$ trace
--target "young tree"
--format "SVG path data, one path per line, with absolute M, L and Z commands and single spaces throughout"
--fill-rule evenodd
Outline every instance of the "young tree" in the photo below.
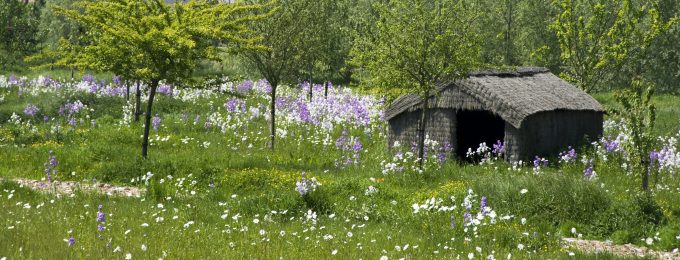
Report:
M 162 81 L 171 84 L 180 84 L 190 78 L 190 74 L 199 61 L 206 59 L 217 59 L 217 48 L 213 45 L 213 40 L 226 40 L 231 44 L 241 44 L 251 47 L 256 38 L 246 36 L 247 32 L 246 24 L 259 17 L 246 14 L 258 6 L 234 4 L 218 4 L 207 1 L 191 1 L 187 3 L 167 5 L 161 0 L 146 1 L 142 0 L 104 0 L 93 2 L 82 2 L 80 6 L 82 11 L 55 7 L 56 12 L 84 25 L 88 31 L 88 45 L 80 48 L 73 46 L 69 49 L 78 49 L 74 52 L 64 53 L 63 58 L 73 60 L 78 66 L 113 72 L 126 78 L 142 80 L 149 88 L 142 146 L 142 158 L 148 158 L 148 140 L 154 99 L 158 85 Z
M 654 85 L 637 76 L 632 81 L 631 87 L 615 93 L 615 99 L 621 106 L 613 112 L 622 118 L 627 125 L 631 141 L 624 144 L 624 148 L 629 155 L 632 168 L 635 176 L 641 176 L 641 189 L 647 192 L 649 185 L 650 155 L 655 138 L 652 132 L 656 116 L 656 110 L 652 101 L 652 97 L 654 93 Z
M 601 83 L 606 82 L 627 63 L 637 62 L 640 57 L 637 53 L 644 52 L 650 45 L 653 39 L 672 25 L 673 21 L 664 23 L 660 19 L 656 6 L 652 1 L 639 5 L 630 0 L 616 1 L 597 0 L 593 5 L 593 1 L 581 0 L 562 0 L 554 2 L 561 11 L 550 26 L 556 33 L 559 40 L 564 71 L 561 76 L 574 83 L 580 88 L 587 92 L 601 88 Z
M 304 51 L 305 46 L 301 45 L 302 37 L 303 25 L 297 15 L 303 2 L 299 1 L 276 1 L 277 5 L 273 12 L 264 19 L 260 20 L 251 27 L 254 34 L 263 36 L 261 44 L 267 48 L 265 50 L 251 49 L 243 51 L 242 56 L 260 75 L 266 79 L 271 86 L 270 101 L 270 137 L 269 148 L 273 150 L 275 146 L 276 122 L 276 93 L 278 85 L 286 81 L 290 82 L 294 81 L 300 66 L 294 57 Z M 260 2 L 255 0 L 255 4 Z
M 427 111 L 429 106 L 428 101 L 439 83 L 446 81 L 464 77 L 477 62 L 479 53 L 478 40 L 475 32 L 470 30 L 474 5 L 467 4 L 462 1 L 450 0 L 421 1 L 416 0 L 399 0 L 390 2 L 383 6 L 376 6 L 379 15 L 375 38 L 363 39 L 353 51 L 355 62 L 362 64 L 369 77 L 367 83 L 372 86 L 387 88 L 401 88 L 413 93 L 418 93 L 422 100 L 422 106 L 419 127 L 418 151 L 421 167 L 424 160 L 424 148 Z

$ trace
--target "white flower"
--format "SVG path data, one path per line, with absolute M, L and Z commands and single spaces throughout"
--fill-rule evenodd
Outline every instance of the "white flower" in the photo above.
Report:
M 347 233 L 347 237 L 351 237 L 350 238 L 354 235 L 353 234 L 351 231 Z
M 147 223 L 143 223 L 142 222 L 141 227 L 147 227 L 150 225 Z
M 264 229 L 261 229 L 259 232 L 260 235 L 263 236 L 267 233 L 266 232 Z
M 184 228 L 188 228 L 190 226 L 194 224 L 194 221 L 189 221 L 183 225 Z
M 259 219 L 255 218 L 254 220 L 253 218 L 253 223 L 258 224 L 260 222 Z
M 648 245 L 652 245 L 653 243 L 653 239 L 648 237 L 648 238 L 645 239 L 645 243 Z
M 520 194 L 524 194 L 528 192 L 528 190 L 526 189 L 522 189 L 521 191 L 520 189 Z
M 121 250 L 120 246 L 117 246 L 113 251 L 113 253 L 116 253 L 121 251 Z
M 520 243 L 520 244 L 517 245 L 517 247 L 519 250 L 523 250 L 525 246 L 524 245 Z
M 521 224 L 524 225 L 525 225 L 527 221 L 526 222 L 526 218 L 522 218 L 521 220 Z
M 338 251 L 339 250 L 335 249 L 331 252 L 332 255 L 336 255 Z
M 144 251 L 148 250 L 147 249 L 147 246 L 144 244 L 141 245 L 141 250 Z
M 157 208 L 162 208 L 165 206 L 161 203 L 158 203 L 157 206 Z
M 577 232 L 575 227 L 573 227 L 572 226 L 571 231 L 572 234 L 576 234 Z
M 473 259 L 474 257 L 474 253 L 469 253 L 468 255 L 468 259 Z
M 125 259 L 127 260 L 132 259 L 132 254 L 130 253 L 126 253 L 126 255 Z
M 380 257 L 380 260 L 388 260 L 388 257 L 384 255 Z

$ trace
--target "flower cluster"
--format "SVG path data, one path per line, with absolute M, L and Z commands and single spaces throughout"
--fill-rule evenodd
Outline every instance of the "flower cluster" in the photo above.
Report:
M 486 142 L 481 142 L 476 150 L 472 150 L 472 148 L 468 148 L 468 150 L 466 153 L 466 158 L 473 161 L 479 161 L 479 165 L 492 163 L 494 159 L 495 160 L 501 159 L 504 155 L 506 151 L 505 144 L 501 140 L 497 140 L 495 144 L 493 144 L 491 148 L 487 146 Z
M 575 149 L 570 146 L 569 146 L 567 151 L 560 152 L 558 158 L 559 156 L 559 162 L 562 163 L 570 163 L 575 162 L 577 158 L 577 154 L 575 150 Z
M 313 177 L 310 179 L 306 177 L 306 173 L 302 171 L 302 176 L 301 180 L 296 182 L 296 186 L 295 190 L 299 192 L 301 196 L 304 196 L 310 192 L 315 190 L 317 187 L 321 185 L 321 183 L 317 181 L 315 177 Z
M 40 110 L 38 107 L 32 104 L 28 104 L 25 108 L 24 110 L 24 114 L 29 116 L 34 117 Z
M 544 158 L 537 156 L 536 155 L 533 161 L 533 166 L 534 174 L 537 174 L 541 172 L 542 167 L 547 167 L 548 165 L 548 160 Z
M 44 170 L 46 177 L 50 183 L 53 182 L 53 178 L 56 173 L 56 166 L 57 168 L 59 162 L 58 161 L 52 150 L 50 150 L 49 153 L 48 162 L 44 164 L 45 169 Z
M 335 147 L 342 153 L 341 158 L 335 160 L 335 164 L 336 168 L 343 168 L 348 165 L 355 165 L 360 163 L 360 154 L 362 150 L 363 146 L 361 142 L 358 137 L 349 136 L 346 130 L 343 130 L 341 136 L 337 139 L 335 143 Z

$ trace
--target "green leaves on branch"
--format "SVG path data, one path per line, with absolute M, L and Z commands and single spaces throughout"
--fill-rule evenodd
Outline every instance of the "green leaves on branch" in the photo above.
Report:
M 639 176 L 643 176 L 643 190 L 647 189 L 648 168 L 650 164 L 649 158 L 655 139 L 652 132 L 656 118 L 656 109 L 652 101 L 655 86 L 653 84 L 639 77 L 633 79 L 630 88 L 618 91 L 615 95 L 615 99 L 621 106 L 613 112 L 623 119 L 627 128 L 627 133 L 632 141 L 623 143 L 623 147 L 629 156 L 635 174 Z
M 558 0 L 553 2 L 561 11 L 550 26 L 556 32 L 559 42 L 564 70 L 561 76 L 573 82 L 580 88 L 587 92 L 602 89 L 601 84 L 607 82 L 625 65 L 636 63 L 644 57 L 653 39 L 669 28 L 674 23 L 675 19 L 662 23 L 655 2 L 645 1 L 641 4 L 630 0 L 616 1 L 597 0 L 593 5 L 593 1 L 579 0 Z
M 80 46 L 61 41 L 62 46 L 55 52 L 47 55 L 61 57 L 49 65 L 63 65 L 70 64 L 82 69 L 87 68 L 103 71 L 110 71 L 130 79 L 137 79 L 145 81 L 164 80 L 171 84 L 190 78 L 191 73 L 201 59 L 218 60 L 217 43 L 221 42 L 233 48 L 257 48 L 258 37 L 250 37 L 247 24 L 262 17 L 250 14 L 253 9 L 261 8 L 261 5 L 219 4 L 208 1 L 191 1 L 185 4 L 168 5 L 159 0 L 150 1 L 134 0 L 108 0 L 106 1 L 83 1 L 76 4 L 77 9 L 66 9 L 54 6 L 55 12 L 68 18 L 85 27 L 87 31 L 87 46 Z
M 432 91 L 439 82 L 462 77 L 477 63 L 479 52 L 478 37 L 471 27 L 474 16 L 473 5 L 464 5 L 462 1 L 444 0 L 429 1 L 401 0 L 391 2 L 385 5 L 375 5 L 379 18 L 376 25 L 376 35 L 358 40 L 352 52 L 353 62 L 365 70 L 368 86 L 382 88 L 401 88 L 409 92 L 423 94 Z

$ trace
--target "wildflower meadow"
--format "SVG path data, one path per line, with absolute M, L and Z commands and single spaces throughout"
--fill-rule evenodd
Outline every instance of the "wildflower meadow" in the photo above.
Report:
M 278 87 L 276 101 L 276 150 L 268 150 L 270 85 L 266 80 L 222 80 L 205 88 L 161 85 L 152 117 L 148 159 L 140 158 L 143 122 L 135 120 L 134 92 L 119 80 L 86 75 L 75 81 L 42 77 L 32 78 L 0 75 L 0 233 L 0 259 L 50 258 L 185 259 L 207 258 L 320 259 L 474 259 L 617 258 L 607 253 L 583 252 L 563 246 L 561 239 L 568 237 L 636 244 L 660 251 L 677 251 L 680 246 L 680 115 L 677 96 L 660 96 L 658 114 L 659 125 L 650 159 L 650 192 L 639 191 L 639 179 L 633 173 L 627 149 L 630 127 L 617 117 L 607 116 L 603 138 L 579 147 L 565 147 L 561 153 L 524 162 L 507 162 L 503 159 L 504 147 L 502 141 L 470 147 L 466 158 L 455 158 L 449 145 L 426 140 L 426 155 L 421 168 L 415 144 L 395 144 L 388 150 L 383 110 L 387 103 L 385 97 L 330 84 L 327 90 L 321 85 L 298 84 Z M 142 194 L 130 196 L 76 188 L 66 193 L 56 187 L 65 181 L 98 187 L 104 184 L 142 189 Z M 43 190 L 21 184 L 18 179 L 40 180 Z M 596 96 L 606 107 L 612 103 L 610 94 Z

